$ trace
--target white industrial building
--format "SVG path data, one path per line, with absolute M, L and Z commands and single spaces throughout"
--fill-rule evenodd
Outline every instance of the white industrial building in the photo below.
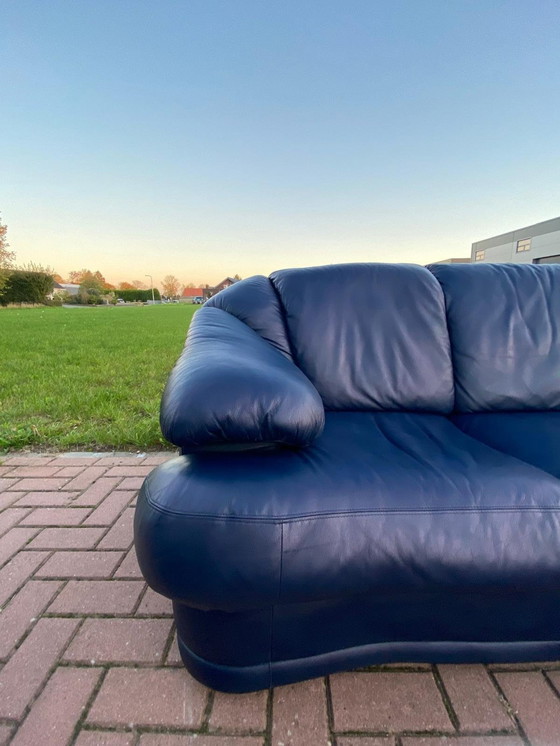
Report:
M 501 263 L 505 262 L 524 263 L 560 263 L 560 217 L 479 241 L 472 244 L 471 261 Z

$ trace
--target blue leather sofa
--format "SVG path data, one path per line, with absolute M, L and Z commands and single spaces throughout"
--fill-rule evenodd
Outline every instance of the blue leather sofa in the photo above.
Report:
M 140 567 L 150 586 L 173 600 L 180 649 L 185 665 L 197 679 L 221 691 L 249 691 L 370 664 L 394 661 L 495 662 L 560 659 L 560 265 L 431 265 L 350 264 L 282 271 L 242 281 L 208 301 L 194 317 L 185 348 L 166 386 L 161 409 L 162 431 L 184 454 L 153 470 L 143 486 L 136 509 L 135 540 Z

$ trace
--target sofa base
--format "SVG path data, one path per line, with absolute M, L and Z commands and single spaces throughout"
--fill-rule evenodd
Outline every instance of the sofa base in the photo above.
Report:
M 185 665 L 195 678 L 211 688 L 231 692 L 254 691 L 364 666 L 397 662 L 420 663 L 509 663 L 560 659 L 560 591 L 502 592 L 390 593 L 294 604 L 280 604 L 262 609 L 233 612 L 196 609 L 180 602 L 173 602 L 180 652 Z
M 250 692 L 287 684 L 361 667 L 401 662 L 414 663 L 514 663 L 560 659 L 560 641 L 501 643 L 446 642 L 386 643 L 367 645 L 294 660 L 267 663 L 250 666 L 224 666 L 204 659 L 193 653 L 178 637 L 178 644 L 182 660 L 189 672 L 201 683 L 213 689 L 234 693 Z

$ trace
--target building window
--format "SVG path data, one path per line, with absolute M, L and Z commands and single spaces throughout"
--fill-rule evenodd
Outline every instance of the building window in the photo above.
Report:
M 485 250 L 477 250 L 475 253 L 475 261 L 483 261 L 485 258 Z
M 524 239 L 517 241 L 516 250 L 517 253 L 531 250 L 531 240 L 529 237 L 528 239 Z

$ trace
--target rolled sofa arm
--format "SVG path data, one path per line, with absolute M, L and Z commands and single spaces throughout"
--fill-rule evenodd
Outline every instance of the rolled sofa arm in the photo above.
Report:
M 296 365 L 240 320 L 218 308 L 204 307 L 195 314 L 190 327 L 184 351 L 173 369 L 163 395 L 160 418 L 162 432 L 169 441 L 182 448 L 184 453 L 206 450 L 245 448 L 274 444 L 306 447 L 322 432 L 324 424 L 324 407 L 317 390 Z

